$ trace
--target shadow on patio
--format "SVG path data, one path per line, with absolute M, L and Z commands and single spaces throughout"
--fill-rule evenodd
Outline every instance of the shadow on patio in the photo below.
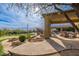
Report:
M 54 48 L 58 51 L 58 50 L 63 49 L 64 49 L 64 47 L 53 40 L 51 39 L 46 39 L 47 42 Z
M 45 40 L 54 48 L 58 51 L 58 52 L 50 54 L 51 55 L 57 55 L 66 56 L 70 56 L 75 55 L 73 56 L 77 55 L 75 56 L 79 55 L 79 49 L 78 51 L 79 47 L 78 44 L 79 46 L 79 41 L 66 40 L 63 38 L 62 38 L 55 36 L 55 38 L 58 38 L 56 40 L 52 38 L 48 39 Z M 58 40 L 62 42 L 62 44 L 66 47 L 64 47 L 58 42 L 56 41 Z

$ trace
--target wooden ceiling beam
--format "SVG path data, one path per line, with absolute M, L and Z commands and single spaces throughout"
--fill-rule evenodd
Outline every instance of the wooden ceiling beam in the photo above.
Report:
M 63 15 L 67 18 L 68 22 L 70 22 L 72 24 L 73 28 L 77 30 L 79 33 L 79 29 L 78 28 L 74 23 L 65 12 L 64 12 L 59 8 L 57 8 L 54 4 L 55 9 L 56 9 L 63 13 Z

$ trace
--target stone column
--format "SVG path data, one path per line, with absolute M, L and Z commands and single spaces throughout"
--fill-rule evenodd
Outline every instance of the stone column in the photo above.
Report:
M 50 20 L 46 15 L 45 19 L 46 17 L 45 21 L 45 25 L 44 32 L 44 36 L 47 40 L 51 35 L 51 25 L 50 27 L 51 23 L 48 21 Z

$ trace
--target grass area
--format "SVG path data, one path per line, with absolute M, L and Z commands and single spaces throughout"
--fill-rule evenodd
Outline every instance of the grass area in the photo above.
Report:
M 0 42 L 1 42 L 7 39 L 8 38 L 18 38 L 20 36 L 18 35 L 14 35 L 10 36 L 4 36 L 0 37 Z
M 21 35 L 23 35 L 27 37 L 34 35 L 34 33 L 30 33 L 27 35 L 28 34 L 24 34 L 12 35 L 6 36 L 8 35 L 4 36 L 1 36 L 0 38 L 0 42 L 7 39 L 8 38 L 17 38 Z
M 0 56 L 5 54 L 4 51 L 4 49 L 2 45 L 0 43 Z
M 4 36 L 1 36 L 0 38 L 0 42 L 1 42 L 9 38 L 17 38 L 21 35 L 27 36 L 27 34 L 17 34 L 19 35 L 14 35 L 6 36 L 8 35 Z

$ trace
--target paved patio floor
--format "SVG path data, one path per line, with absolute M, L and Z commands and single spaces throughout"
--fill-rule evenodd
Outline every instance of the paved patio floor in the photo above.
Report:
M 41 42 L 26 42 L 19 46 L 13 48 L 8 45 L 4 42 L 3 43 L 3 44 L 6 49 L 7 50 L 16 55 L 50 55 L 58 52 L 63 50 L 70 49 L 79 49 L 79 38 L 71 39 L 64 38 L 58 35 L 56 36 L 58 37 L 50 37 L 50 39 L 47 39 Z

